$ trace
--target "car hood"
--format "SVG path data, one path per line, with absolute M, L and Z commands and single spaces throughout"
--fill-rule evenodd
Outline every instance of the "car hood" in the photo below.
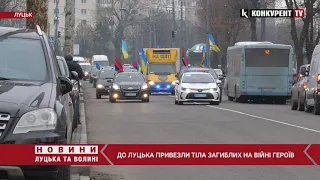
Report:
M 213 88 L 217 88 L 217 84 L 215 83 L 182 83 L 181 86 L 186 88 L 195 89 L 206 89 Z
M 145 82 L 115 82 L 115 84 L 117 84 L 121 86 L 125 86 L 129 85 L 136 86 L 141 85 Z
M 50 100 L 51 93 L 52 89 L 52 83 L 38 84 L 17 83 L 5 82 L 1 82 L 0 85 L 0 108 L 2 112 L 9 113 L 12 115 L 10 116 L 16 116 L 19 111 L 22 107 L 26 106 L 36 108 L 44 107 L 48 107 Z
M 111 85 L 112 84 L 111 80 L 113 79 L 98 79 L 97 84 L 107 85 Z

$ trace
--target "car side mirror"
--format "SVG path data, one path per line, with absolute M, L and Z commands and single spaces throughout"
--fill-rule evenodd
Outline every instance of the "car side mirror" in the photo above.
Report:
M 65 94 L 71 91 L 72 91 L 73 87 L 73 86 L 72 82 L 67 78 L 65 77 L 59 77 L 59 78 L 61 85 L 61 90 L 62 94 Z
M 306 68 L 302 68 L 300 74 L 303 76 L 305 76 L 307 71 Z
M 179 80 L 176 80 L 175 83 L 177 86 L 179 84 Z
M 78 78 L 78 73 L 75 71 L 71 71 L 72 75 L 77 78 Z
M 6 176 L 5 180 L 6 179 L 11 180 L 25 180 L 25 177 L 20 167 L 14 166 L 0 166 L 0 174 L 2 174 Z
M 216 82 L 217 84 L 221 84 L 223 82 L 221 80 L 217 80 Z

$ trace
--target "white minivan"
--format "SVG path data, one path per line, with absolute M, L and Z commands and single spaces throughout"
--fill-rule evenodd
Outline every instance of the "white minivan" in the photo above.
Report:
M 101 67 L 109 66 L 109 61 L 107 56 L 105 55 L 93 55 L 92 60 L 92 65 L 96 66 L 96 64 L 99 64 L 100 68 Z
M 312 112 L 317 115 L 320 115 L 320 44 L 315 47 L 315 48 L 313 52 L 312 57 L 311 63 L 309 68 L 305 70 L 307 72 L 299 72 L 302 74 L 304 73 L 307 77 L 307 86 L 305 90 L 306 95 L 305 96 L 305 111 L 308 112 Z
M 73 56 L 73 61 L 75 61 L 79 63 L 84 63 L 85 62 L 85 58 L 76 56 L 74 58 Z

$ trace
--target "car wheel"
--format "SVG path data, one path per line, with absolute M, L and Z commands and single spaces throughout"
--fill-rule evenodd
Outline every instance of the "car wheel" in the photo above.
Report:
M 116 102 L 116 100 L 110 97 L 109 100 L 109 102 L 114 103 Z
M 297 110 L 298 106 L 298 103 L 293 99 L 291 99 L 291 110 Z M 298 101 L 299 101 L 299 100 L 298 99 Z
M 214 102 L 210 102 L 210 105 L 219 105 L 220 102 L 212 101 Z
M 93 83 L 93 81 L 90 77 L 89 82 L 89 83 Z
M 176 99 L 175 102 L 176 106 L 178 103 L 178 101 Z
M 307 104 L 307 100 L 305 95 L 304 107 L 304 111 L 309 113 L 313 111 L 313 108 Z
M 96 94 L 96 99 L 101 99 L 101 95 Z
M 315 104 L 313 109 L 313 113 L 316 115 L 320 115 L 320 105 L 317 100 L 315 100 Z
M 150 101 L 149 98 L 145 98 L 147 99 L 142 99 L 142 102 L 149 102 Z
M 304 104 L 304 100 L 305 99 L 301 100 L 299 94 L 298 96 L 298 103 L 297 110 L 300 111 L 304 111 Z M 303 101 L 302 103 L 301 101 L 302 101 Z
M 172 90 L 171 95 L 175 95 L 175 91 L 173 91 Z
M 178 105 L 183 105 L 184 104 L 183 101 L 178 101 Z

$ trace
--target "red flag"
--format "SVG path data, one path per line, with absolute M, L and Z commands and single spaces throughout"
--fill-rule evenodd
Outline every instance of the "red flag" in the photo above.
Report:
M 184 56 L 183 61 L 184 65 L 187 66 L 189 65 L 189 62 L 187 58 L 185 57 Z
M 184 57 L 185 56 L 185 52 L 183 46 L 181 49 L 181 57 Z
M 132 66 L 135 68 L 137 68 L 137 63 L 139 62 L 136 61 L 132 63 Z
M 116 70 L 120 71 L 118 72 L 123 72 L 123 67 L 121 63 L 115 58 L 117 57 L 114 57 L 114 62 Z

